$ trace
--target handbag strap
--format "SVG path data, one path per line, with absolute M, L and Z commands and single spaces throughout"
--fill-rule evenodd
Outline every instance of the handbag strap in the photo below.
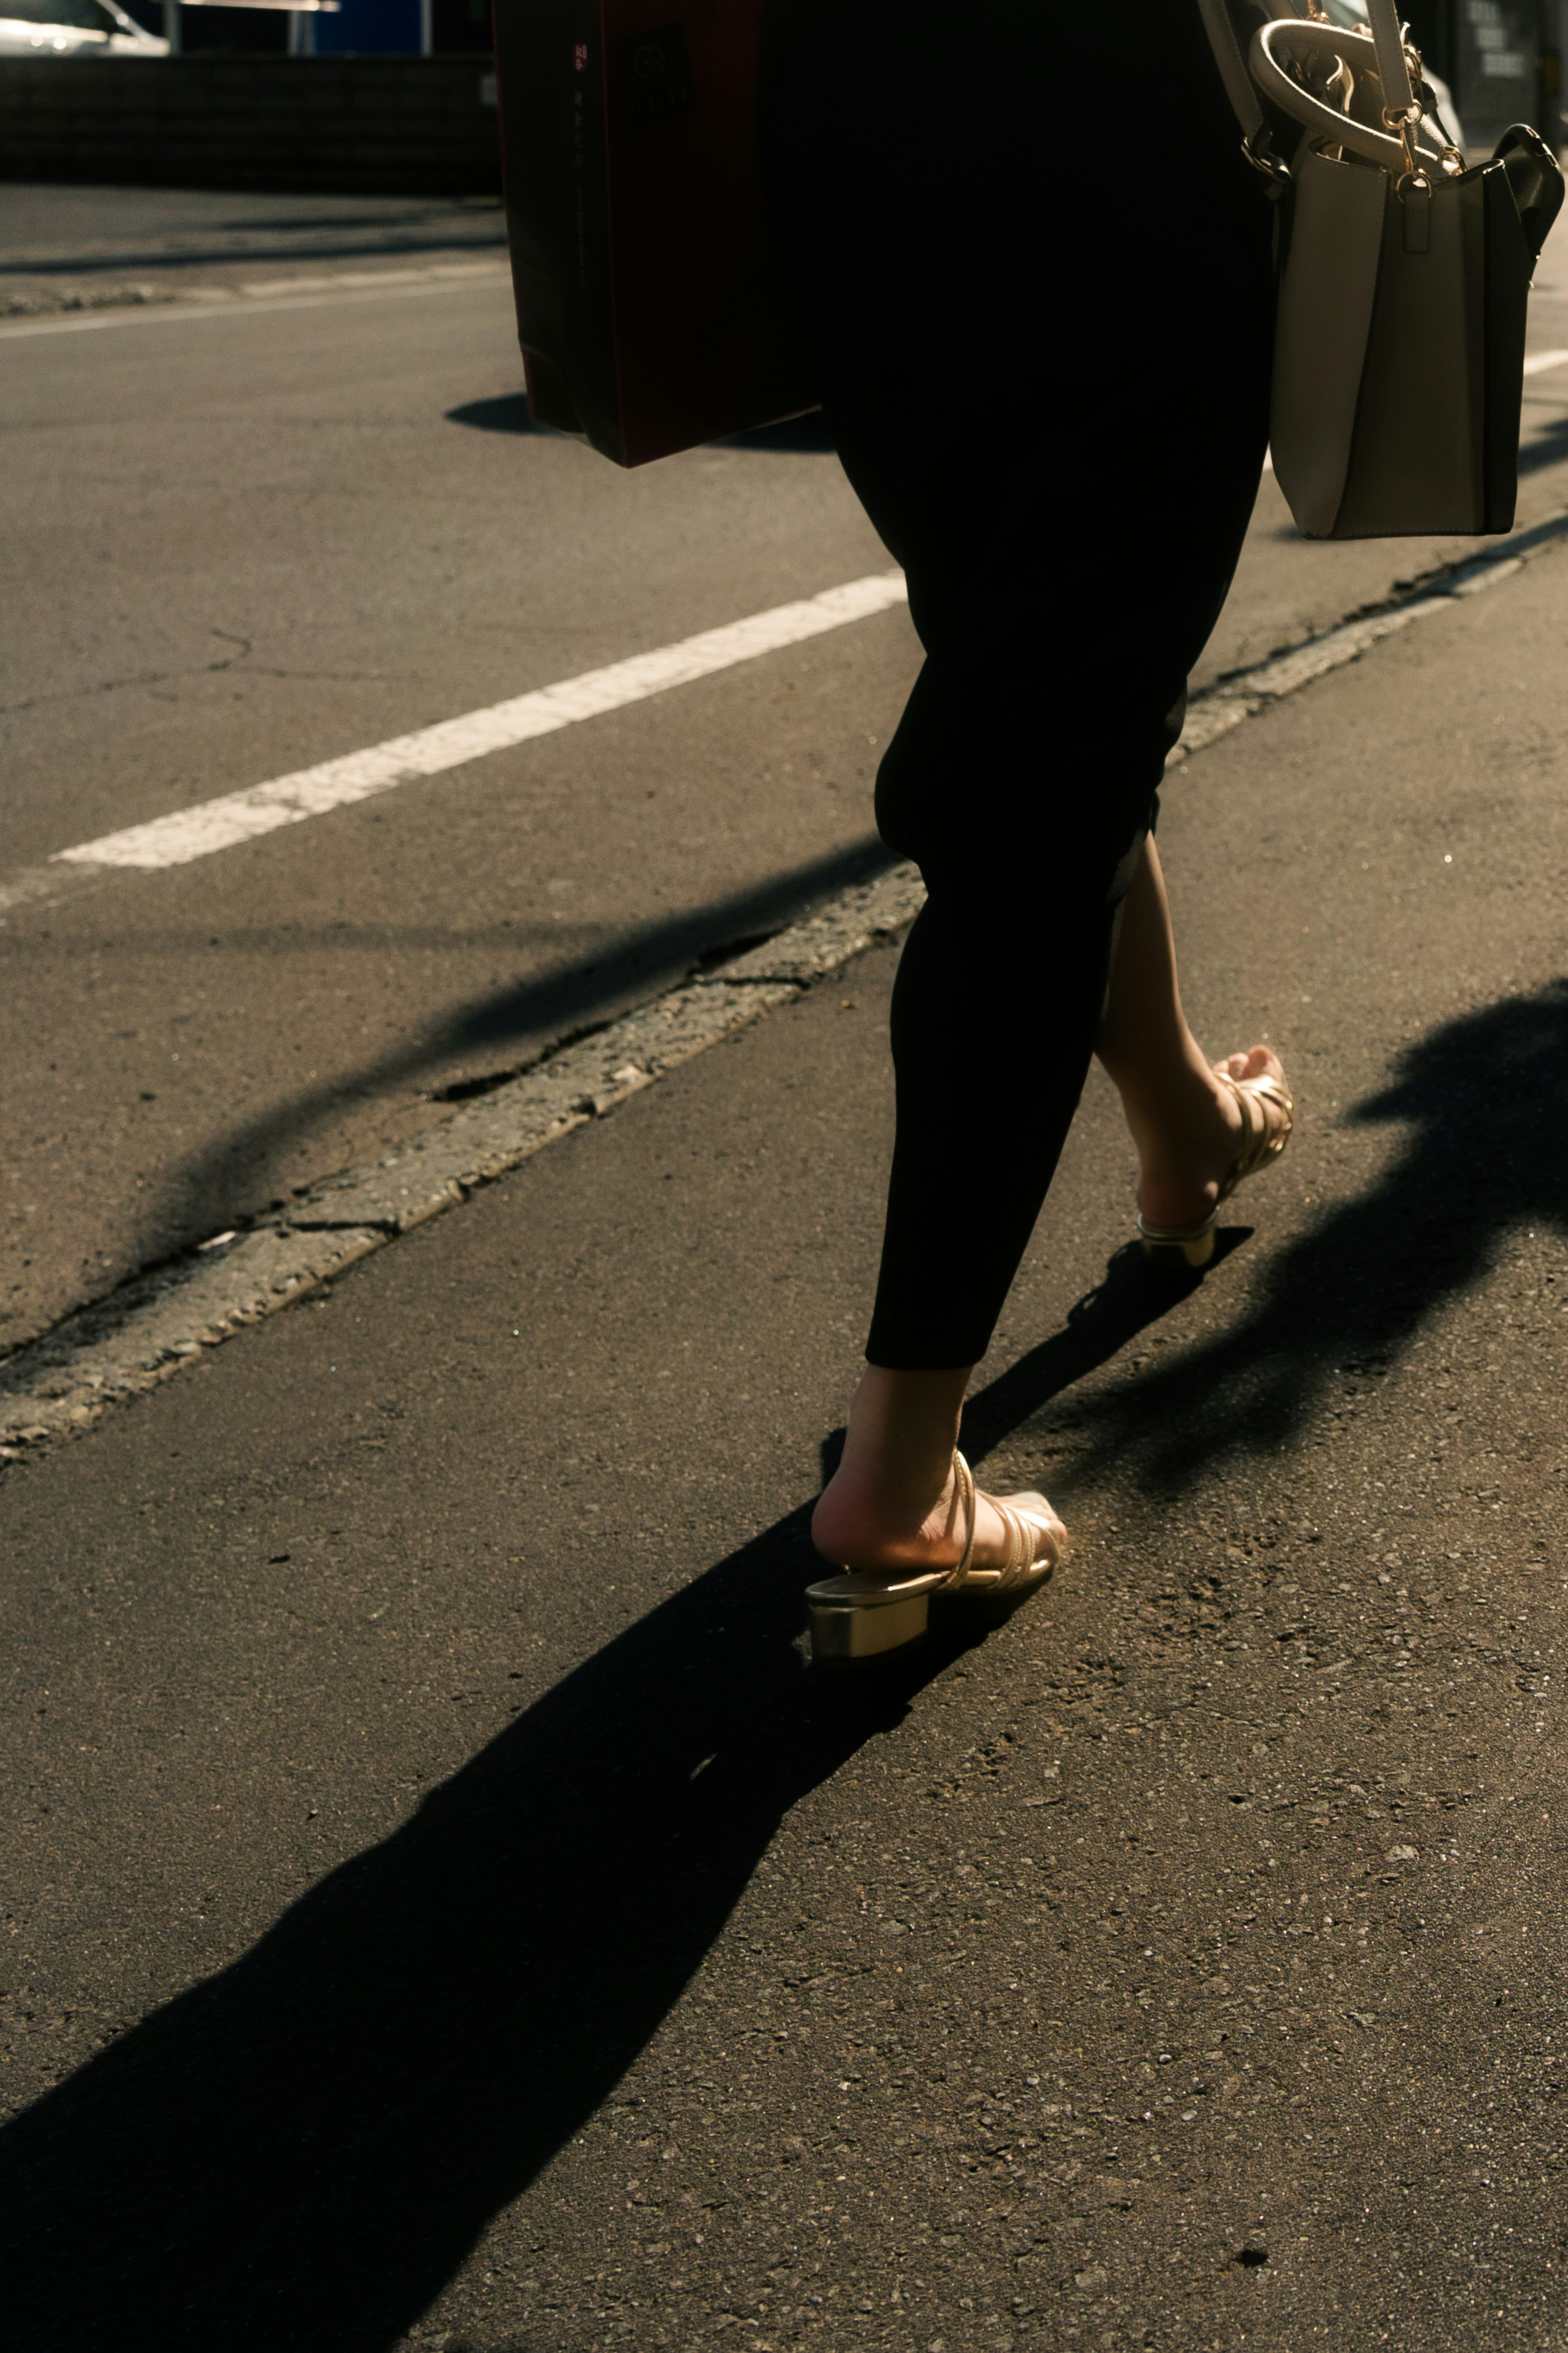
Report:
M 1243 132 L 1243 153 L 1267 181 L 1268 195 L 1278 197 L 1289 181 L 1289 171 L 1273 151 L 1270 126 L 1228 0 L 1198 0 L 1199 11 L 1226 90 Z M 1249 0 L 1253 11 L 1263 19 L 1283 19 L 1293 24 L 1310 18 L 1312 0 Z
M 1366 0 L 1370 29 L 1366 33 L 1346 31 L 1310 13 L 1310 0 L 1252 0 L 1264 20 L 1248 51 L 1244 48 L 1228 0 L 1198 0 L 1199 9 L 1221 78 L 1244 133 L 1243 147 L 1249 159 L 1278 185 L 1285 168 L 1268 154 L 1268 125 L 1262 103 L 1263 94 L 1319 139 L 1331 139 L 1398 176 L 1437 160 L 1419 148 L 1420 100 L 1412 81 L 1396 0 Z M 1275 52 L 1277 46 L 1289 57 L 1307 48 L 1344 56 L 1360 50 L 1375 68 L 1384 96 L 1385 129 L 1377 130 L 1328 106 L 1297 80 Z
M 1385 120 L 1408 114 L 1415 100 L 1404 44 L 1403 29 L 1395 0 L 1366 0 L 1370 28 L 1375 50 L 1379 78 L 1384 90 Z
M 1266 119 L 1246 55 L 1237 33 L 1226 0 L 1199 0 L 1200 13 L 1227 96 L 1247 139 L 1250 142 L 1266 129 Z

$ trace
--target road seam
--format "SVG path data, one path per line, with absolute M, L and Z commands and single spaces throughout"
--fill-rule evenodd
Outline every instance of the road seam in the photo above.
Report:
M 135 1278 L 0 1362 L 0 1464 L 15 1462 L 34 1447 L 88 1429 L 114 1403 L 159 1385 L 237 1331 L 316 1292 L 356 1263 L 763 1017 L 789 1003 L 876 944 L 894 940 L 916 916 L 925 896 L 917 869 L 903 863 L 733 960 L 549 1055 L 393 1153 L 305 1187 L 285 1209 L 203 1244 L 180 1260 Z M 1417 620 L 1500 584 L 1568 538 L 1566 512 L 1286 652 L 1226 678 L 1194 698 L 1172 764 L 1184 762 L 1243 723 Z
M 106 303 L 89 309 L 0 321 L 0 340 L 86 332 L 105 328 L 243 315 L 247 310 L 274 311 L 327 307 L 339 303 L 461 290 L 475 284 L 501 283 L 510 276 L 507 263 L 442 264 L 427 269 L 343 273 L 314 280 L 268 282 L 268 287 L 193 290 L 168 298 Z

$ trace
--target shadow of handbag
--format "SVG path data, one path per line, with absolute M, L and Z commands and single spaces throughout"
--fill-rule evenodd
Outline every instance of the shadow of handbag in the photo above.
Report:
M 1262 0 L 1235 13 L 1226 0 L 1198 0 L 1206 30 L 1243 133 L 1243 149 L 1279 206 L 1278 318 L 1271 410 L 1274 473 L 1304 537 L 1334 539 L 1507 533 L 1514 522 L 1528 291 L 1540 250 L 1563 200 L 1563 176 L 1555 154 L 1528 125 L 1508 130 L 1489 160 L 1468 169 L 1441 127 L 1418 53 L 1405 43 L 1394 0 L 1366 0 L 1370 30 L 1362 33 Z M 1237 13 L 1265 19 L 1245 39 Z
M 497 72 L 509 242 L 530 402 L 536 421 L 575 435 L 628 468 L 728 434 L 796 417 L 816 405 L 765 223 L 756 97 L 764 63 L 794 11 L 788 0 L 495 0 Z

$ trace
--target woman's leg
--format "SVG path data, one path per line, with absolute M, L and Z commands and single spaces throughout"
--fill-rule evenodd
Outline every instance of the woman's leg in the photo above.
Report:
M 1150 833 L 1126 894 L 1096 1052 L 1118 1089 L 1141 1160 L 1140 1209 L 1155 1223 L 1194 1223 L 1212 1208 L 1241 1142 L 1241 1113 L 1194 1039 L 1182 1009 L 1173 929 L 1159 854 Z M 897 1370 L 870 1363 L 852 1404 L 842 1461 L 816 1509 L 813 1537 L 825 1556 L 847 1567 L 918 1570 L 953 1566 L 968 1532 L 960 1523 L 952 1460 L 972 1365 L 931 1371 Z M 1237 1079 L 1281 1070 L 1270 1049 L 1259 1045 L 1223 1065 Z M 975 1552 L 982 1564 L 1004 1546 L 1002 1524 L 982 1498 Z
M 1131 880 L 1165 754 L 1180 729 L 1183 681 L 1217 617 L 1251 507 L 1267 432 L 1270 280 L 1268 226 L 1195 15 L 1133 0 L 1138 47 L 1155 80 L 1181 91 L 1185 136 L 1152 212 L 1142 185 L 1126 189 L 1125 219 L 1105 217 L 1102 158 L 1089 135 L 1042 186 L 1037 171 L 1037 90 L 1066 71 L 1063 42 L 1079 43 L 1085 87 L 1115 81 L 1128 25 L 1004 2 L 992 47 L 1005 55 L 984 176 L 931 167 L 953 153 L 952 19 L 931 0 L 861 0 L 830 33 L 805 38 L 782 67 L 769 103 L 769 181 L 774 226 L 846 471 L 910 583 L 910 610 L 929 659 L 878 781 L 883 838 L 922 867 L 930 896 L 901 963 L 892 1018 L 899 1128 L 878 1303 L 843 1464 L 820 1503 L 814 1533 L 827 1556 L 868 1567 L 958 1556 L 951 1456 L 967 1373 L 984 1351 L 1048 1184 L 1104 1017 L 1116 908 Z M 1079 187 L 1095 190 L 1099 246 L 1057 237 L 1044 280 L 1037 266 L 1049 208 Z M 1134 301 L 1117 263 L 1130 249 L 1140 257 Z M 1001 1538 L 982 1512 L 979 1556 Z M 942 323 L 943 367 L 931 366 L 933 320 Z
M 968 1531 L 959 1525 L 952 1457 L 971 1366 L 942 1371 L 897 1372 L 868 1366 L 852 1404 L 842 1461 L 817 1504 L 813 1522 L 813 1539 L 826 1557 L 848 1567 L 923 1569 L 957 1564 Z M 976 1540 L 1001 1533 L 984 1517 Z
M 1178 1226 L 1199 1221 L 1216 1203 L 1220 1184 L 1236 1159 L 1243 1133 L 1240 1109 L 1205 1057 L 1186 1021 L 1180 998 L 1173 934 L 1158 849 L 1151 834 L 1127 896 L 1105 1015 L 1095 1049 L 1117 1088 L 1142 1162 L 1138 1208 L 1154 1224 Z M 1228 1058 L 1224 1066 L 1236 1079 L 1283 1072 L 1271 1049 L 1258 1046 Z M 1270 1106 L 1265 1113 L 1272 1124 L 1281 1115 Z

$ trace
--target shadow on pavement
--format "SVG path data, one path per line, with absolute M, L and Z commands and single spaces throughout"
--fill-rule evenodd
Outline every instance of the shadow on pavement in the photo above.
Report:
M 472 1000 L 374 1060 L 299 1091 L 221 1134 L 164 1175 L 149 1195 L 140 1245 L 146 1263 L 255 1212 L 258 1188 L 276 1151 L 305 1135 L 350 1099 L 412 1086 L 469 1065 L 439 1099 L 455 1103 L 497 1084 L 700 966 L 721 963 L 721 950 L 763 940 L 799 918 L 819 901 L 884 873 L 897 860 L 878 838 L 868 836 L 756 885 L 604 937 L 595 952 L 549 965 L 513 986 Z M 277 942 L 281 964 L 316 943 L 291 933 Z M 405 953 L 413 942 L 402 934 L 374 938 L 376 952 Z M 528 944 L 528 932 L 517 927 L 500 935 L 506 953 L 518 955 Z
M 781 423 L 717 438 L 710 447 L 784 453 L 833 454 L 837 447 L 826 418 L 819 410 Z M 472 401 L 445 412 L 446 420 L 483 431 L 558 438 L 576 438 L 562 435 L 556 427 L 534 421 L 524 391 Z
M 1531 475 L 1560 463 L 1568 456 L 1568 417 L 1561 417 L 1534 431 L 1521 446 L 1519 458 L 1519 471 L 1521 476 Z
M 826 416 L 819 409 L 781 422 L 721 438 L 709 446 L 768 452 L 836 454 L 836 443 Z
M 1518 1228 L 1568 1228 L 1568 978 L 1527 996 L 1507 999 L 1439 1028 L 1401 1055 L 1392 1086 L 1347 1113 L 1353 1124 L 1408 1123 L 1409 1139 L 1373 1188 L 1318 1220 L 1305 1236 L 1270 1259 L 1258 1302 L 1242 1323 L 1074 1409 L 1089 1442 L 1073 1459 L 1073 1479 L 1093 1478 L 1115 1465 L 1156 1493 L 1173 1494 L 1240 1456 L 1279 1454 L 1321 1409 L 1337 1376 L 1386 1373 L 1430 1316 L 1484 1279 L 1503 1240 Z M 1038 1409 L 1059 1387 L 1052 1340 L 1004 1377 L 1010 1422 Z
M 805 1504 L 628 1630 L 549 1694 L 421 1805 L 408 1825 L 310 1890 L 245 1957 L 139 2026 L 0 2134 L 0 2208 L 8 2217 L 4 2268 L 7 2353 L 374 2353 L 409 2328 L 463 2261 L 488 2223 L 582 2127 L 682 1995 L 788 1810 L 874 1736 L 896 1725 L 913 1696 L 997 1621 L 963 1612 L 908 1657 L 865 1676 L 812 1676 L 802 1664 L 803 1588 L 818 1571 Z M 1121 1256 L 1049 1359 L 1063 1381 L 1094 1368 L 1172 1303 Z M 1036 1355 L 1031 1400 L 1051 1377 Z M 985 1395 L 975 1418 L 999 1422 Z
M 7 2345 L 20 2353 L 371 2353 L 409 2327 L 467 2255 L 485 2225 L 582 2126 L 682 1994 L 788 1809 L 900 1714 L 910 1694 L 967 1644 L 955 1635 L 873 1689 L 819 1688 L 795 1648 L 811 1564 L 803 1510 L 740 1551 L 591 1660 L 424 1803 L 408 1826 L 316 1887 L 242 1960 L 139 2027 L 0 2137 L 0 2190 L 12 2242 L 4 2261 Z
M 445 412 L 445 420 L 482 431 L 550 438 L 574 438 L 551 426 L 538 423 L 532 417 L 526 392 L 520 391 L 469 402 Z
M 801 1591 L 814 1569 L 803 1505 L 585 1662 L 422 1804 L 406 1826 L 314 1887 L 245 1957 L 129 2032 L 0 2135 L 0 2197 L 13 2241 L 4 2268 L 8 2346 L 17 2353 L 375 2353 L 414 2323 L 501 2210 L 579 2129 L 682 1995 L 788 1810 L 901 1715 L 915 1694 L 984 1630 L 953 1624 L 869 1681 L 808 1676 L 800 1662 Z M 1563 1224 L 1568 1203 L 1568 981 L 1451 1023 L 1407 1052 L 1394 1085 L 1351 1115 L 1413 1123 L 1411 1141 L 1375 1185 L 1282 1253 L 1244 1323 L 1074 1413 L 1094 1432 L 1073 1476 L 1110 1461 L 1165 1493 L 1237 1455 L 1276 1451 L 1301 1430 L 1335 1370 L 1389 1363 L 1427 1314 L 1482 1276 L 1500 1241 L 1521 1219 Z M 1184 1295 L 1154 1285 L 1124 1250 L 1065 1327 L 973 1399 L 965 1427 L 976 1460 Z

